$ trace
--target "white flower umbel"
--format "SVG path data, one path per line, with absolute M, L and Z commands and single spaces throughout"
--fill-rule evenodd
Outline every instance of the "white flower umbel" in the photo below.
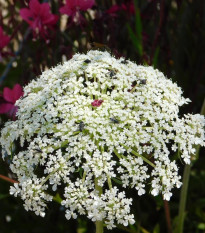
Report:
M 11 187 L 10 193 L 23 199 L 26 210 L 31 210 L 44 217 L 47 202 L 52 200 L 51 194 L 55 195 L 59 188 L 64 190 L 62 205 L 66 207 L 66 219 L 75 218 L 79 215 L 85 215 L 94 222 L 103 221 L 110 230 L 118 224 L 128 225 L 134 223 L 134 216 L 130 213 L 132 201 L 126 194 L 126 188 L 131 187 L 140 195 L 151 189 L 151 195 L 162 193 L 164 199 L 169 200 L 172 194 L 172 189 L 181 185 L 177 164 L 172 155 L 176 152 L 189 165 L 192 156 L 195 152 L 195 145 L 205 146 L 204 128 L 205 124 L 204 116 L 197 115 L 186 115 L 181 118 L 179 116 L 179 107 L 191 101 L 182 97 L 182 90 L 174 83 L 157 70 L 151 67 L 139 66 L 130 61 L 113 57 L 108 52 L 90 51 L 86 54 L 77 54 L 70 60 L 63 64 L 42 73 L 42 75 L 24 88 L 24 96 L 17 102 L 18 110 L 16 121 L 7 122 L 3 128 L 0 142 L 2 147 L 8 154 L 12 154 L 13 143 L 19 143 L 12 161 L 11 169 L 17 176 L 19 183 Z

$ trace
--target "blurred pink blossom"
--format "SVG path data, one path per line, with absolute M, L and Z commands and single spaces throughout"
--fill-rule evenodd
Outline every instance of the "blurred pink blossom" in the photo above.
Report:
M 116 4 L 112 6 L 105 12 L 108 14 L 113 16 L 117 16 L 116 13 L 121 10 L 122 10 L 122 7 L 119 5 Z
M 4 57 L 4 53 L 3 50 L 2 52 L 3 48 L 7 46 L 10 40 L 10 37 L 4 34 L 3 31 L 2 27 L 0 25 L 0 60 L 1 62 L 3 55 Z
M 6 47 L 10 40 L 10 37 L 6 35 L 4 35 L 2 27 L 0 25 L 0 50 L 1 50 L 5 47 Z
M 134 2 L 132 1 L 128 2 L 125 4 L 124 2 L 122 5 L 122 9 L 128 13 L 131 14 L 135 14 L 135 9 Z
M 76 20 L 76 16 L 78 19 L 78 20 L 82 20 L 82 16 L 80 15 L 80 11 L 85 11 L 89 9 L 95 4 L 95 0 L 66 0 L 66 2 L 65 6 L 61 7 L 59 11 L 60 11 L 61 14 L 65 14 L 72 17 L 72 21 Z
M 1 95 L 0 110 L 0 114 L 4 114 L 7 113 L 11 118 L 15 119 L 16 113 L 18 109 L 17 110 L 17 106 L 15 106 L 15 102 L 22 96 L 23 96 L 23 91 L 22 87 L 18 84 L 16 84 L 13 88 L 13 89 L 6 87 L 3 90 L 3 95 Z
M 117 14 L 116 13 L 120 11 L 122 11 L 126 12 L 131 15 L 134 14 L 135 14 L 135 10 L 134 3 L 133 1 L 127 1 L 127 2 L 120 5 L 116 4 L 110 7 L 106 12 L 107 13 L 112 16 L 117 16 Z
M 44 39 L 47 34 L 47 29 L 50 28 L 56 24 L 58 20 L 58 16 L 51 13 L 50 10 L 50 5 L 47 3 L 43 3 L 41 4 L 37 1 L 39 0 L 30 0 L 29 5 L 29 10 L 28 8 L 24 8 L 20 10 L 20 14 L 23 19 L 29 24 L 35 34 L 37 34 L 39 33 Z

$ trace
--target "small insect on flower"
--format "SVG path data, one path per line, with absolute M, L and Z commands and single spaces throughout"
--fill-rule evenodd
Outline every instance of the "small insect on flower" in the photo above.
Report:
M 120 62 L 123 64 L 128 64 L 127 59 L 126 61 L 125 59 Z
M 114 70 L 111 70 L 109 74 L 111 78 L 112 77 L 116 75 L 116 74 Z
M 42 150 L 38 148 L 36 148 L 33 150 L 39 153 L 42 153 Z
M 101 43 L 93 42 L 90 43 L 90 44 L 92 48 L 90 49 L 95 50 L 106 51 L 111 52 L 110 48 L 106 45 Z
M 119 124 L 119 120 L 118 120 L 114 118 L 110 118 L 111 121 L 115 124 Z
M 85 126 L 84 122 L 82 120 L 79 124 L 79 131 L 82 132 Z
M 141 84 L 145 85 L 147 82 L 147 80 L 146 79 L 142 79 L 141 81 L 140 79 L 140 84 Z
M 21 99 L 24 99 L 28 97 L 29 93 L 21 97 Z
M 87 59 L 83 62 L 86 63 L 88 63 L 86 64 L 91 63 L 91 60 Z

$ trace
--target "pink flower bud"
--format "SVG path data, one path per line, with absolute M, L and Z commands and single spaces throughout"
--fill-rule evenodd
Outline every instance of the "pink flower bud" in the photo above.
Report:
M 97 107 L 101 106 L 101 105 L 103 102 L 103 100 L 94 100 L 91 104 L 93 105 L 91 106 Z

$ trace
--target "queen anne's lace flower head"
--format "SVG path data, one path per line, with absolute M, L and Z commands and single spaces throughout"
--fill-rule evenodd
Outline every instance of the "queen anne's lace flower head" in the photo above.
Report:
M 127 197 L 126 191 L 127 187 L 135 188 L 138 195 L 143 195 L 147 189 L 153 196 L 162 193 L 164 200 L 169 200 L 172 194 L 172 188 L 181 186 L 180 178 L 177 165 L 170 155 L 170 150 L 179 154 L 186 164 L 190 164 L 191 154 L 195 154 L 195 145 L 205 146 L 204 128 L 205 122 L 204 116 L 188 114 L 179 119 L 179 107 L 189 102 L 189 99 L 183 98 L 181 89 L 174 83 L 157 70 L 151 67 L 139 66 L 132 62 L 112 57 L 108 52 L 90 51 L 86 54 L 77 54 L 70 60 L 61 65 L 46 71 L 36 80 L 34 80 L 24 88 L 24 97 L 17 101 L 18 110 L 16 121 L 7 122 L 2 132 L 1 145 L 8 154 L 12 154 L 12 145 L 16 142 L 20 143 L 20 147 L 13 157 L 11 169 L 17 176 L 19 183 L 11 187 L 10 193 L 16 196 L 20 195 L 24 201 L 26 210 L 32 210 L 38 215 L 44 216 L 47 201 L 52 201 L 52 195 L 57 191 L 59 186 L 64 187 L 63 201 L 61 203 L 66 209 L 66 219 L 75 218 L 79 215 L 85 215 L 93 221 L 104 221 L 109 229 L 114 228 L 116 223 L 126 225 L 134 223 L 134 217 L 131 213 L 132 199 Z

